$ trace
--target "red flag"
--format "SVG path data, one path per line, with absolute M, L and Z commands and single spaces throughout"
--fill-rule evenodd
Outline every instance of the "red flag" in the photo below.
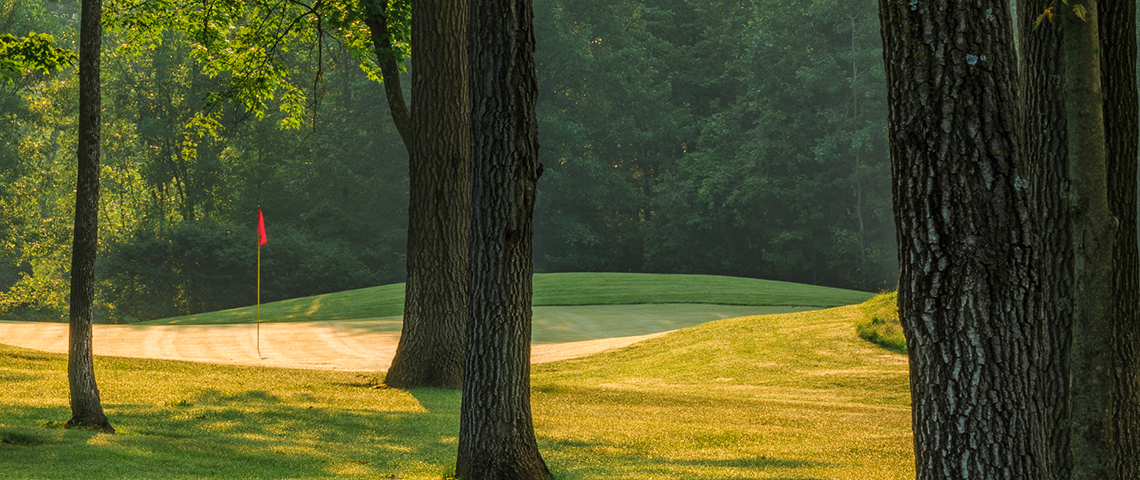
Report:
M 259 247 L 267 243 L 267 239 L 262 211 L 259 208 L 258 212 L 259 216 L 258 221 L 258 231 L 260 239 L 259 242 Z

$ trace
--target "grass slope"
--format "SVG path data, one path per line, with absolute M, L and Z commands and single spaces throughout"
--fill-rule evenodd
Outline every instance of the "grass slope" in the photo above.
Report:
M 903 354 L 907 353 L 906 341 L 898 314 L 897 291 L 879 294 L 861 305 L 862 315 L 856 322 L 856 330 L 858 335 L 866 340 L 879 345 L 889 350 Z
M 534 275 L 533 306 L 617 305 L 678 303 L 768 306 L 831 307 L 862 302 L 871 297 L 870 293 L 826 287 L 775 281 L 721 276 L 619 273 L 557 273 Z M 403 311 L 404 287 L 402 283 L 288 300 L 262 305 L 260 314 L 263 321 L 316 321 L 401 316 Z M 152 321 L 144 324 L 209 324 L 252 323 L 258 317 L 254 306 Z
M 861 314 L 859 305 L 817 311 L 714 321 L 606 354 L 535 366 L 532 377 L 532 399 L 536 431 L 544 457 L 559 480 L 588 479 L 913 479 L 912 448 L 906 358 L 871 345 L 853 334 L 851 326 Z M 435 390 L 403 391 L 373 388 L 380 378 L 350 373 L 266 369 L 100 357 L 95 362 L 106 408 L 120 436 L 52 427 L 69 417 L 65 356 L 0 346 L 0 379 L 6 390 L 0 402 L 0 477 L 28 479 L 130 478 L 179 479 L 234 478 L 440 478 L 454 460 L 458 430 L 459 393 Z

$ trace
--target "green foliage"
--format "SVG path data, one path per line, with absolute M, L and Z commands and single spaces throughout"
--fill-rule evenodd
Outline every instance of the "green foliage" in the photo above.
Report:
M 53 75 L 34 73 L 20 76 L 16 82 L 0 82 L 0 211 L 0 271 L 5 278 L 0 287 L 0 313 L 10 316 L 59 319 L 66 309 L 66 269 L 70 259 L 71 212 L 74 195 L 75 122 L 77 101 L 73 68 Z M 47 42 L 51 37 L 57 57 L 66 57 L 63 50 L 74 50 L 77 31 L 71 29 L 78 17 L 67 14 L 70 8 L 77 9 L 78 5 L 43 4 L 37 1 L 0 0 L 0 30 L 18 38 L 31 39 L 40 53 L 49 54 Z
M 778 4 L 676 0 L 649 4 L 637 1 L 564 3 L 551 0 L 536 2 L 536 26 L 539 43 L 541 161 L 546 165 L 536 217 L 536 268 L 542 271 L 634 271 L 714 274 L 768 278 L 870 290 L 892 286 L 897 271 L 890 204 L 883 77 L 875 5 L 814 0 Z
M 873 5 L 797 0 L 791 4 L 622 0 L 617 2 L 540 0 L 535 4 L 538 45 L 542 177 L 536 216 L 535 268 L 543 272 L 590 271 L 696 273 L 775 279 L 872 291 L 892 285 L 896 271 L 887 177 L 882 77 Z M 271 238 L 263 259 L 278 283 L 263 285 L 266 299 L 316 295 L 326 283 L 353 289 L 403 280 L 407 198 L 407 157 L 387 110 L 371 34 L 361 20 L 363 4 L 350 0 L 293 2 L 170 0 L 116 0 L 107 4 L 108 31 L 104 54 L 104 134 L 100 236 L 102 256 L 139 247 L 142 238 L 163 238 L 183 221 L 215 226 L 244 248 L 258 207 L 266 211 Z M 0 238 L 6 253 L 0 314 L 35 313 L 52 319 L 65 311 L 77 84 L 72 68 L 51 76 L 26 75 L 16 87 L 0 88 Z M 152 255 L 132 281 L 166 278 L 170 283 L 128 291 L 106 287 L 101 304 L 111 318 L 149 318 L 159 312 L 192 312 L 200 308 L 179 295 L 146 294 L 194 282 L 162 257 Z M 0 24 L 18 36 L 40 31 L 53 35 L 60 48 L 75 48 L 77 3 L 0 0 Z M 383 2 L 394 47 L 380 54 L 402 59 L 409 53 L 408 2 Z M 252 293 L 232 294 L 251 304 Z M 295 257 L 276 259 L 277 249 Z
M 860 305 L 860 315 L 855 324 L 858 336 L 891 351 L 903 354 L 907 353 L 906 339 L 898 316 L 897 291 L 881 294 Z
M 9 84 L 14 82 L 13 76 L 21 75 L 29 70 L 39 71 L 45 75 L 71 66 L 78 58 L 76 53 L 70 50 L 56 47 L 54 37 L 50 34 L 34 32 L 26 36 L 18 38 L 13 35 L 5 33 L 0 35 L 0 79 Z
M 897 480 L 914 477 L 906 358 L 876 354 L 876 348 L 847 333 L 860 308 L 853 306 L 823 311 L 722 320 L 593 357 L 536 365 L 532 369 L 532 405 L 539 448 L 558 479 L 782 478 Z M 99 357 L 96 361 L 108 414 L 121 434 L 115 435 L 40 427 L 46 422 L 67 419 L 66 356 L 0 346 L 0 370 L 6 390 L 0 406 L 0 437 L 37 445 L 19 446 L 0 442 L 0 470 L 32 478 L 314 478 L 379 478 L 438 479 L 454 461 L 461 396 L 456 391 L 377 389 L 377 374 L 238 367 L 197 363 Z
M 194 123 L 210 129 L 219 127 L 223 107 L 228 104 L 238 105 L 246 113 L 261 120 L 269 110 L 271 101 L 276 101 L 281 128 L 301 128 L 318 92 L 311 76 L 297 75 L 296 64 L 307 64 L 319 78 L 326 65 L 327 44 L 337 44 L 361 58 L 360 66 L 373 80 L 382 81 L 370 33 L 363 19 L 364 2 L 382 1 L 387 18 L 392 48 L 379 54 L 404 59 L 410 52 L 410 4 L 405 0 L 365 0 L 272 2 L 257 0 L 215 2 L 199 0 L 112 0 L 106 9 L 105 22 L 113 30 L 126 35 L 122 50 L 136 54 L 145 49 L 154 49 L 168 41 L 172 32 L 189 41 L 190 53 L 207 78 L 222 80 L 223 87 L 206 92 L 207 109 L 195 116 Z M 311 94 L 305 91 L 311 84 L 313 88 Z
M 682 133 L 693 119 L 671 101 L 672 89 L 668 77 L 671 67 L 660 56 L 672 47 L 651 33 L 651 25 L 666 21 L 667 12 L 633 1 L 605 2 L 572 2 L 538 1 L 535 5 L 538 48 L 540 160 L 545 166 L 536 213 L 536 268 L 545 271 L 641 271 L 656 171 L 681 155 Z
M 133 37 L 111 33 L 104 54 L 104 136 L 100 230 L 101 273 L 108 275 L 97 290 L 99 313 L 112 322 L 152 318 L 253 304 L 256 249 L 250 249 L 259 204 L 267 212 L 271 241 L 263 253 L 267 277 L 262 296 L 269 301 L 400 281 L 403 277 L 404 226 L 406 222 L 406 155 L 390 122 L 381 91 L 358 71 L 355 59 L 331 50 L 322 77 L 322 109 L 310 119 L 310 131 L 279 129 L 284 113 L 268 113 L 259 121 L 237 108 L 219 109 L 224 126 L 205 136 L 192 125 L 197 115 L 209 106 L 208 94 L 225 87 L 225 83 L 207 76 L 191 55 L 192 47 L 179 32 L 167 32 L 153 48 L 131 51 L 118 48 Z M 75 144 L 74 130 L 76 82 L 73 70 L 52 78 L 37 80 L 18 90 L 0 88 L 0 241 L 6 253 L 0 272 L 0 315 L 57 319 L 66 312 Z M 185 254 L 144 254 L 161 246 L 158 240 L 177 243 L 210 258 L 187 258 Z M 57 19 L 75 18 L 74 4 L 54 4 Z M 74 26 L 65 23 L 56 38 L 74 40 Z M 306 76 L 304 63 L 288 64 L 295 74 Z M 211 281 L 230 290 L 211 294 Z M 188 265 L 202 265 L 212 271 L 194 273 Z M 226 273 L 218 264 L 243 266 Z
M 253 304 L 256 300 L 257 254 L 256 236 L 234 226 L 207 221 L 185 221 L 157 232 L 141 231 L 111 247 L 99 261 L 100 292 L 106 316 L 112 321 L 127 322 L 200 313 Z M 336 240 L 323 239 L 286 225 L 281 225 L 273 230 L 272 242 L 261 248 L 261 300 L 267 302 L 310 295 L 348 290 L 377 283 L 380 277 L 366 267 L 352 247 Z
M 248 286 L 255 283 L 256 270 L 250 255 L 250 242 L 240 242 L 231 228 L 209 222 L 195 222 L 187 221 L 157 232 L 139 231 L 114 245 L 98 261 L 98 276 L 108 316 L 115 321 L 129 321 L 158 318 L 202 311 L 230 308 L 248 303 Z

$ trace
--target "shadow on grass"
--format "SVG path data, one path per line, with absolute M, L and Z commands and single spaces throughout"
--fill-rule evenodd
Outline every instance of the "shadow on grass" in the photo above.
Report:
M 558 454 L 550 455 L 551 467 L 560 480 L 583 478 L 622 478 L 634 475 L 645 478 L 730 478 L 746 480 L 763 478 L 770 480 L 820 480 L 816 477 L 792 474 L 778 477 L 760 476 L 765 473 L 784 473 L 796 470 L 823 467 L 829 465 L 822 462 L 761 457 L 746 457 L 723 459 L 678 459 L 664 458 L 658 455 L 650 456 L 643 452 L 631 451 L 632 447 L 602 441 L 556 440 L 542 439 L 540 443 L 540 450 Z M 588 464 L 557 464 L 559 458 L 589 458 L 595 461 Z
M 458 432 L 458 393 L 428 390 L 415 392 L 426 412 L 389 412 L 371 409 L 366 406 L 335 408 L 302 404 L 262 391 L 228 393 L 209 390 L 165 406 L 130 404 L 108 405 L 108 413 L 120 434 L 111 436 L 88 430 L 68 430 L 52 427 L 61 417 L 59 408 L 0 406 L 0 417 L 17 423 L 0 424 L 0 472 L 17 471 L 28 478 L 287 478 L 408 476 L 409 472 L 434 475 L 455 458 L 454 438 Z
M 424 409 L 432 413 L 454 416 L 457 423 L 461 405 L 461 396 L 459 391 L 441 389 L 425 388 L 407 390 L 409 394 L 416 398 Z M 454 434 L 458 435 L 458 429 L 456 429 Z

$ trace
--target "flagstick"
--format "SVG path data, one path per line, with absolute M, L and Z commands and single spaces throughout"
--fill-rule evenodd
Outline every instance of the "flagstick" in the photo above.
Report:
M 261 246 L 259 241 L 259 244 L 257 254 L 257 303 L 256 312 L 257 321 L 256 319 L 257 327 L 257 351 L 259 355 L 259 359 L 263 358 L 260 349 L 260 250 Z

